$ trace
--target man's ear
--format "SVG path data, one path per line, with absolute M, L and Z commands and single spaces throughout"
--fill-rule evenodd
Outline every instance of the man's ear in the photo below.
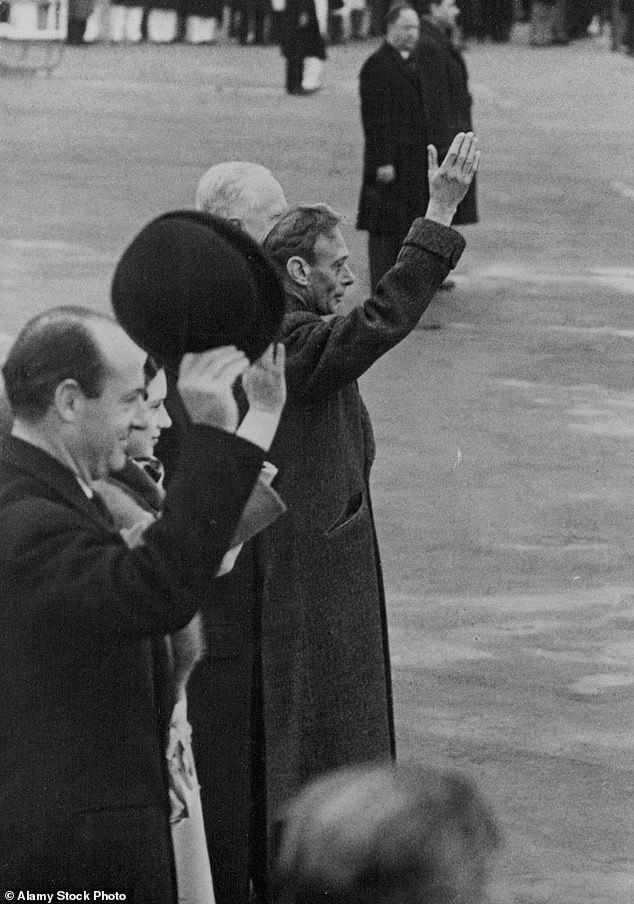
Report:
M 305 287 L 309 284 L 310 266 L 301 256 L 293 256 L 288 259 L 286 266 L 288 274 L 295 284 Z
M 85 400 L 85 396 L 77 381 L 73 379 L 66 379 L 59 384 L 56 388 L 54 396 L 53 405 L 61 419 L 69 423 L 75 420 Z

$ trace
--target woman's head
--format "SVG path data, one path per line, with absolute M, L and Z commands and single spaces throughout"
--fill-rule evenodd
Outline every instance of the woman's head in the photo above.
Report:
M 142 459 L 151 458 L 154 454 L 154 449 L 163 429 L 169 428 L 172 422 L 165 407 L 165 402 L 167 394 L 167 383 L 165 370 L 156 366 L 152 359 L 148 358 L 146 362 L 145 371 L 147 380 L 144 418 L 137 423 L 133 424 L 128 441 L 128 457 L 136 459 Z

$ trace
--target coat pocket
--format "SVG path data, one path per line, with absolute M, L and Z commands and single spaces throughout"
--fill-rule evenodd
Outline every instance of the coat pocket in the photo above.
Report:
M 326 536 L 331 536 L 336 532 L 346 527 L 353 522 L 363 509 L 364 495 L 362 490 L 350 496 L 344 510 L 331 526 L 325 530 Z

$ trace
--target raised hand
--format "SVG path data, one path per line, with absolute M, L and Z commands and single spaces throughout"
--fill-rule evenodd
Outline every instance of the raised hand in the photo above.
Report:
M 430 193 L 430 201 L 426 214 L 426 218 L 449 225 L 457 207 L 466 194 L 478 168 L 480 157 L 477 139 L 472 132 L 456 134 L 442 165 L 438 165 L 437 151 L 433 145 L 428 145 L 428 173 Z
M 193 423 L 203 424 L 216 427 L 231 433 L 235 432 L 238 424 L 238 410 L 232 388 L 234 383 L 249 367 L 248 357 L 234 346 L 224 346 L 199 354 L 188 354 L 183 357 L 179 370 L 178 389 L 184 405 Z
M 243 388 L 251 409 L 274 413 L 281 412 L 286 400 L 285 365 L 285 347 L 280 343 L 270 345 L 263 355 L 243 374 L 242 379 Z
M 286 399 L 285 364 L 285 347 L 281 344 L 270 346 L 261 358 L 257 361 L 243 374 L 242 383 L 249 405 L 249 409 L 237 432 L 237 435 L 254 443 L 265 451 L 269 450 L 275 435 Z

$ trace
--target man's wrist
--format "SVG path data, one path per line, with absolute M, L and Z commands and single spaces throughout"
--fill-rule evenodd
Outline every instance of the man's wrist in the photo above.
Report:
M 457 205 L 451 204 L 441 203 L 431 199 L 429 203 L 425 214 L 425 218 L 443 225 L 450 226 L 457 209 Z
M 249 441 L 263 450 L 268 451 L 272 445 L 281 415 L 281 411 L 272 412 L 259 409 L 250 408 L 237 431 L 236 435 Z

